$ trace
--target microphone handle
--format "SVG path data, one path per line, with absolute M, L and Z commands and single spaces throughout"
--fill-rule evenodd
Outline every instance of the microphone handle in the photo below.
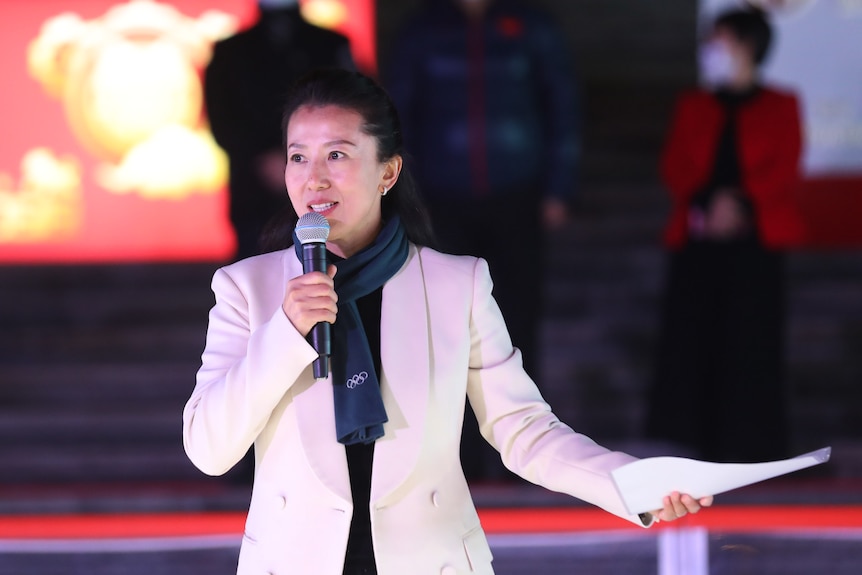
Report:
M 308 340 L 319 355 L 312 365 L 315 379 L 325 379 L 329 372 L 329 358 L 331 354 L 331 325 L 327 322 L 319 322 L 313 326 L 307 337 Z M 303 259 L 303 273 L 315 271 L 326 273 L 327 265 L 326 247 L 324 242 L 310 242 L 302 245 Z

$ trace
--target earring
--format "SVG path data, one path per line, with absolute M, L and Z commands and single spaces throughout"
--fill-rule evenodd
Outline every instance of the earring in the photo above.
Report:
M 388 192 L 388 188 L 385 186 L 382 187 L 381 196 L 386 196 Z

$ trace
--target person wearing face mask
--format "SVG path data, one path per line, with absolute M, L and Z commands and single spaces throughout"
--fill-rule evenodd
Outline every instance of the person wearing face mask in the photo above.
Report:
M 354 68 L 347 37 L 309 24 L 302 17 L 297 0 L 259 0 L 259 19 L 250 28 L 215 44 L 213 56 L 204 74 L 204 97 L 211 130 L 216 141 L 227 152 L 230 167 L 229 190 L 229 216 L 236 235 L 237 247 L 235 258 L 239 259 L 260 253 L 259 237 L 272 215 L 287 207 L 284 191 L 284 163 L 279 126 L 282 100 L 291 83 L 310 69 L 322 66 Z
M 767 54 L 773 33 L 764 13 L 753 9 L 735 9 L 718 15 L 698 52 L 703 87 L 682 94 L 676 107 L 661 160 L 661 174 L 672 200 L 672 212 L 664 235 L 670 256 L 656 371 L 649 397 L 647 436 L 679 444 L 688 454 L 716 461 L 759 461 L 785 457 L 787 430 L 782 384 L 785 289 L 782 252 L 802 244 L 805 234 L 796 198 L 802 142 L 797 98 L 790 92 L 762 84 L 758 71 Z M 704 410 L 690 416 L 673 398 L 680 392 L 695 396 Z

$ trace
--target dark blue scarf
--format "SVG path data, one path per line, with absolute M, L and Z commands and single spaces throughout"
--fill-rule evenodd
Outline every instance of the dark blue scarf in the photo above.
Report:
M 383 425 L 388 419 L 383 403 L 373 358 L 356 303 L 357 299 L 369 294 L 382 286 L 402 267 L 408 256 L 408 240 L 399 218 L 395 217 L 387 223 L 373 243 L 345 260 L 328 252 L 328 259 L 338 267 L 334 282 L 338 300 L 338 317 L 332 328 L 332 348 L 330 366 L 334 390 L 334 403 L 337 439 L 341 444 L 371 443 L 384 434 Z M 302 260 L 302 247 L 294 236 L 294 245 L 298 259 Z

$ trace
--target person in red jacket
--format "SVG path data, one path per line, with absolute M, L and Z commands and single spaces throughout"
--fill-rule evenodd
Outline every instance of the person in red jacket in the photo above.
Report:
M 671 250 L 655 379 L 649 394 L 647 436 L 684 446 L 689 454 L 711 460 L 752 461 L 775 459 L 785 455 L 787 435 L 782 383 L 784 308 L 783 251 L 803 243 L 804 229 L 796 201 L 802 143 L 798 102 L 794 94 L 761 84 L 758 72 L 771 44 L 771 28 L 763 13 L 752 8 L 721 13 L 715 20 L 699 51 L 703 88 L 682 93 L 677 104 L 661 160 L 661 174 L 672 200 L 671 216 L 665 232 L 665 244 Z M 678 397 L 694 398 L 703 409 L 693 411 L 675 403 Z

